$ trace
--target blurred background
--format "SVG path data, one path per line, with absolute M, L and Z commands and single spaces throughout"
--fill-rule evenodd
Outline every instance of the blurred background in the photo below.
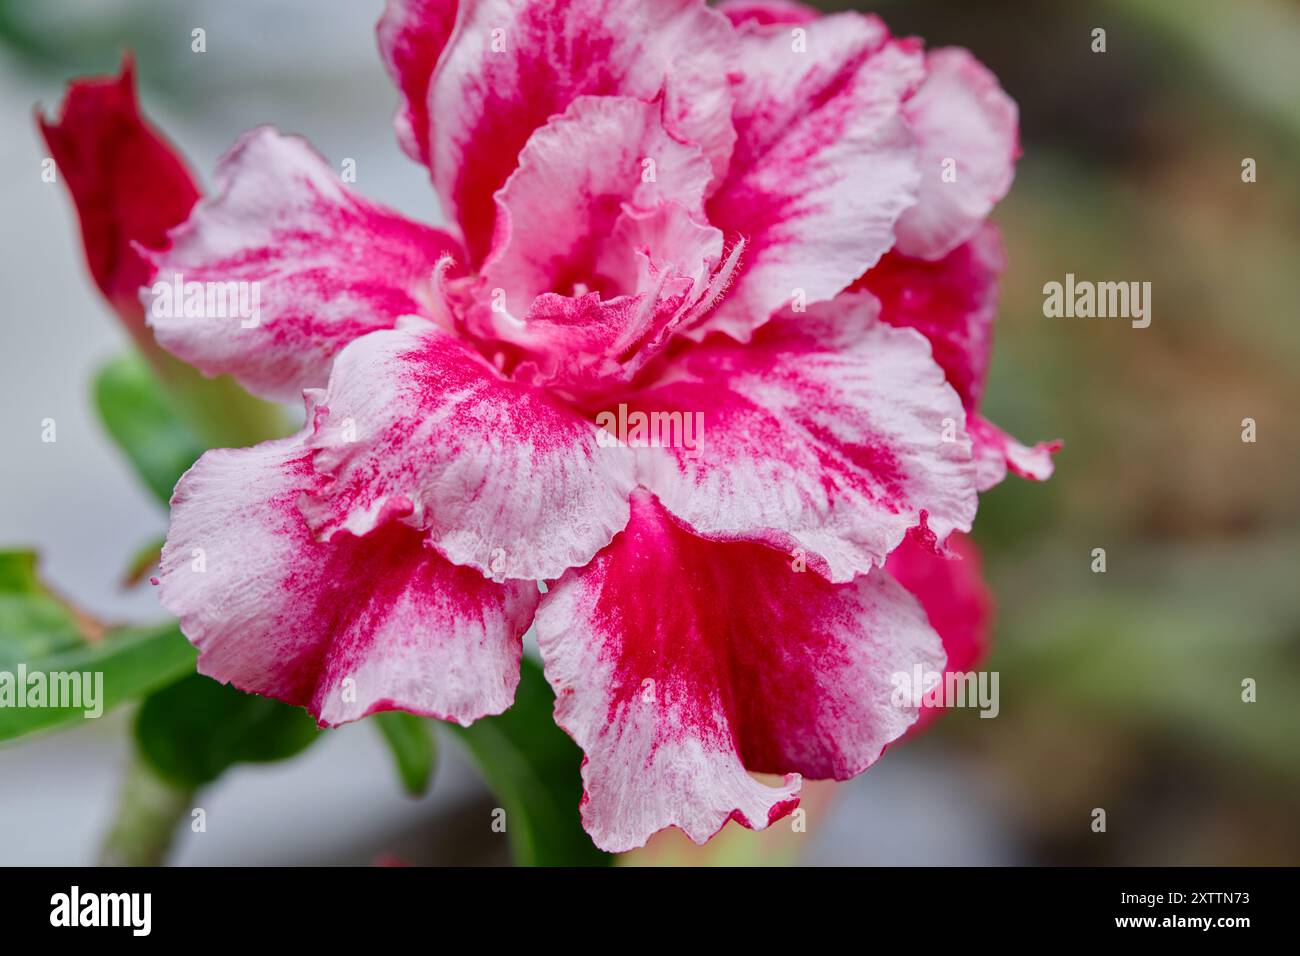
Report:
M 975 532 L 999 607 L 990 669 L 1000 671 L 1001 713 L 994 721 L 956 710 L 851 783 L 810 788 L 807 833 L 728 831 L 702 851 L 672 833 L 656 839 L 637 861 L 850 864 L 1288 864 L 1300 863 L 1300 470 L 1300 4 L 1278 0 L 1136 0 L 1066 3 L 929 1 L 874 4 L 895 32 L 971 48 L 1020 104 L 1023 155 L 1012 192 L 996 211 L 1009 253 L 985 414 L 1025 441 L 1063 437 L 1055 479 L 1041 486 L 1012 478 L 983 498 Z M 4 309 L 0 355 L 0 546 L 36 546 L 53 587 L 109 621 L 161 618 L 152 589 L 122 589 L 122 571 L 141 544 L 164 533 L 166 519 L 97 423 L 88 391 L 94 370 L 129 344 L 85 272 L 74 210 L 63 186 L 42 183 L 33 104 L 54 110 L 68 78 L 116 71 L 122 50 L 135 50 L 143 106 L 206 181 L 215 160 L 242 130 L 267 122 L 308 137 L 329 160 L 357 159 L 359 191 L 421 220 L 441 220 L 426 174 L 399 152 L 390 129 L 396 97 L 378 61 L 372 31 L 382 0 L 328 5 L 308 1 L 0 0 L 0 309 Z M 178 864 L 415 863 L 506 862 L 506 843 L 485 824 L 493 802 L 470 761 L 448 739 L 433 789 L 420 800 L 404 796 L 378 733 L 361 724 L 326 733 L 319 745 L 284 763 L 236 768 L 201 794 L 209 832 L 180 834 L 170 859 Z M 0 865 L 90 863 L 109 824 L 129 744 L 127 712 L 0 748 Z M 1082 279 L 1152 282 L 1153 324 L 1043 318 L 1043 285 L 1070 272 Z M 60 441 L 41 444 L 38 422 L 56 418 Z M 208 52 L 191 53 L 190 30 L 206 29 Z M 1242 679 L 1257 680 L 1258 702 L 1242 703 Z M 1091 572 L 1093 548 L 1106 548 L 1107 573 Z M 1107 832 L 1092 832 L 1092 809 L 1107 810 Z M 1257 182 L 1242 182 L 1242 159 L 1256 160 Z M 1092 30 L 1106 30 L 1106 53 L 1092 53 Z M 1240 438 L 1245 417 L 1257 421 L 1256 443 Z

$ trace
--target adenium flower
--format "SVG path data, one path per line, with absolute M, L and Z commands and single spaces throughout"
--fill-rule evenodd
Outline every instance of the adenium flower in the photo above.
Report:
M 1054 446 L 1023 447 L 979 415 L 1002 252 L 987 213 L 1009 187 L 1018 150 L 1016 106 L 968 52 L 893 37 L 878 18 L 765 0 L 706 7 L 701 0 L 390 0 L 378 28 L 380 53 L 402 96 L 395 126 L 402 149 L 428 169 L 453 226 L 435 230 L 358 195 L 304 141 L 264 127 L 244 135 L 218 165 L 215 192 L 188 212 L 182 182 L 104 180 L 93 197 L 74 186 L 88 246 L 98 241 L 87 210 L 108 204 L 147 270 L 136 276 L 158 343 L 210 375 L 229 373 L 259 397 L 306 400 L 306 427 L 290 439 L 206 453 L 175 488 L 160 596 L 199 651 L 199 670 L 243 689 L 304 706 L 329 726 L 396 708 L 466 724 L 512 705 L 524 633 L 534 626 L 559 723 L 584 750 L 582 820 L 599 847 L 622 852 L 671 825 L 702 843 L 731 819 L 761 829 L 795 807 L 802 777 L 850 779 L 917 721 L 918 710 L 891 703 L 892 673 L 971 666 L 985 648 L 989 603 L 967 541 L 979 493 L 1012 472 L 1046 479 Z M 154 308 L 153 283 L 258 283 L 259 322 Z M 698 445 L 606 439 L 596 421 L 614 408 L 660 417 L 703 415 Z M 50 139 L 107 163 L 119 147 L 92 109 L 68 111 Z M 165 241 L 133 226 L 140 203 L 186 208 Z M 139 123 L 132 98 L 92 104 Z

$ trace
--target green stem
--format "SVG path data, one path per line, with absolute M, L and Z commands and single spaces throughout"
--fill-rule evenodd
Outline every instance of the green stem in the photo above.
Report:
M 99 862 L 103 866 L 156 866 L 162 864 L 171 845 L 177 826 L 192 806 L 195 790 L 173 785 L 155 773 L 139 755 L 133 753 L 127 771 L 114 820 L 101 848 Z

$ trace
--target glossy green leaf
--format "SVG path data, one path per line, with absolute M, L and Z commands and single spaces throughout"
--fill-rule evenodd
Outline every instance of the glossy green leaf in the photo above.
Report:
M 426 719 L 402 711 L 388 711 L 376 714 L 371 719 L 380 731 L 391 751 L 404 788 L 411 796 L 419 796 L 427 792 L 436 764 L 436 746 L 432 729 Z
M 40 581 L 35 553 L 24 550 L 0 551 L 0 741 L 87 718 L 86 713 L 102 714 L 118 704 L 165 685 L 194 669 L 195 652 L 173 624 L 108 629 L 60 599 Z M 56 703 L 70 703 L 74 706 L 49 706 Z
M 154 693 L 145 700 L 136 718 L 135 735 L 140 754 L 160 776 L 179 786 L 198 787 L 213 780 L 237 763 L 278 761 L 296 755 L 320 737 L 315 721 L 306 711 L 265 697 L 249 694 L 194 673 Z
M 26 673 L 29 688 L 34 674 L 80 674 L 101 686 L 102 694 L 93 691 L 94 709 L 106 711 L 173 681 L 195 668 L 195 652 L 173 623 L 149 628 L 123 628 L 114 630 L 93 641 L 82 641 L 47 655 L 29 655 L 9 664 L 0 664 L 0 668 L 18 678 L 20 666 Z M 2 706 L 0 710 L 0 740 L 9 739 L 85 718 L 86 707 L 36 707 Z M 6 648 L 11 643 L 0 638 Z
M 554 696 L 538 664 L 525 657 L 515 704 L 502 715 L 482 719 L 467 728 L 446 725 L 465 743 L 506 812 L 507 833 L 516 862 L 522 865 L 608 865 L 613 858 L 597 849 L 581 826 L 579 807 L 582 791 L 580 772 L 582 752 L 553 721 Z

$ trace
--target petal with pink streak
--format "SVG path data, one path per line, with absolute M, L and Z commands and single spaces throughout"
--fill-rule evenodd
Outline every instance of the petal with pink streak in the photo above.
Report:
M 699 148 L 671 138 L 660 121 L 661 105 L 624 97 L 577 97 L 564 114 L 554 118 L 531 137 L 519 158 L 519 166 L 496 196 L 498 210 L 493 250 L 481 270 L 488 285 L 504 289 L 506 312 L 521 317 L 537 295 L 548 292 L 570 295 L 577 289 L 603 292 L 606 298 L 640 289 L 626 287 L 601 271 L 617 223 L 625 212 L 647 214 L 672 201 L 702 218 L 703 195 L 711 177 L 709 161 Z
M 421 323 L 371 334 L 351 344 L 338 356 L 309 441 L 317 469 L 331 478 L 323 489 L 303 497 L 300 506 L 318 536 L 329 537 L 344 530 L 361 536 L 371 533 L 394 503 L 409 503 L 407 523 L 425 530 L 432 543 L 453 563 L 472 567 L 498 579 L 552 579 L 571 566 L 585 564 L 626 523 L 633 468 L 626 449 L 600 447 L 595 426 L 538 389 L 508 380 L 463 342 L 435 327 Z
M 901 102 L 922 78 L 922 55 L 911 43 L 886 43 L 887 33 L 876 19 L 847 14 L 814 20 L 805 26 L 807 49 L 802 51 L 787 25 L 741 27 L 743 75 L 735 90 L 737 142 L 729 176 L 708 203 L 709 220 L 728 235 L 739 234 L 747 240 L 745 257 L 732 288 L 701 328 L 723 330 L 742 340 L 784 305 L 831 300 L 894 245 L 894 225 L 903 210 L 915 202 L 919 173 L 913 136 L 902 116 Z
M 935 262 L 890 252 L 852 287 L 869 291 L 881 301 L 881 319 L 894 327 L 918 329 L 930 340 L 936 359 L 967 408 L 976 408 L 986 380 L 992 347 L 992 330 L 998 303 L 998 279 L 1006 263 L 999 232 L 994 224 L 985 224 L 971 239 Z
M 556 719 L 585 751 L 583 821 L 598 846 L 617 853 L 640 845 L 659 829 L 674 825 L 702 843 L 731 820 L 760 829 L 793 809 L 802 774 L 843 779 L 862 771 L 917 718 L 915 707 L 894 705 L 892 673 L 942 667 L 943 649 L 916 602 L 881 570 L 845 585 L 833 585 L 811 572 L 798 573 L 783 554 L 753 544 L 708 542 L 681 528 L 651 496 L 638 492 L 627 529 L 588 566 L 568 572 L 544 597 L 535 622 L 546 674 L 557 694 Z M 765 786 L 748 772 L 789 773 L 779 786 Z
M 922 174 L 918 202 L 897 222 L 898 250 L 907 255 L 937 260 L 973 236 L 996 203 L 1008 192 L 1014 175 L 1014 163 L 1019 153 L 1017 104 L 1002 90 L 993 74 L 963 48 L 941 48 L 926 55 L 926 79 L 903 107 L 919 143 Z M 945 173 L 954 168 L 955 179 Z
M 988 654 L 993 613 L 993 597 L 982 577 L 979 551 L 969 536 L 958 534 L 951 535 L 942 553 L 927 545 L 922 536 L 911 534 L 889 557 L 885 569 L 920 602 L 930 624 L 941 638 L 947 661 L 944 673 L 965 673 L 977 667 Z M 910 732 L 917 733 L 942 713 L 944 709 L 924 702 L 919 719 Z
M 735 39 L 729 22 L 699 0 L 576 0 L 567 4 L 543 0 L 483 0 L 460 7 L 455 31 L 430 83 L 429 108 L 434 120 L 431 153 L 434 182 L 461 224 L 473 262 L 480 263 L 487 253 L 496 212 L 492 197 L 510 175 L 529 136 L 581 95 L 618 95 L 650 100 L 664 92 L 666 126 L 680 139 L 698 145 L 709 159 L 714 176 L 722 177 L 734 141 L 728 73 Z
M 821 15 L 820 11 L 793 0 L 725 0 L 716 6 L 734 25 L 739 26 L 747 24 L 762 25 L 784 24 L 797 26 L 816 19 Z
M 332 357 L 350 341 L 373 330 L 392 327 L 399 315 L 433 313 L 432 276 L 440 257 L 462 255 L 453 238 L 352 194 L 341 185 L 339 174 L 302 140 L 265 127 L 246 134 L 220 162 L 216 176 L 220 194 L 197 205 L 186 222 L 171 232 L 171 248 L 154 254 L 154 285 L 141 291 L 156 335 L 162 346 L 210 375 L 230 373 L 255 394 L 278 400 L 296 399 L 304 387 L 320 387 L 327 381 Z M 213 302 L 223 314 L 188 316 L 178 304 L 165 302 L 161 286 L 175 287 L 175 282 L 202 283 L 203 292 L 241 293 L 238 308 Z
M 1036 481 L 1045 481 L 1050 478 L 1054 470 L 1053 456 L 1064 444 L 1059 440 L 1040 442 L 1032 446 L 1026 446 L 979 414 L 973 412 L 967 420 L 967 429 L 972 441 L 974 459 L 976 464 L 978 489 L 982 492 L 999 484 L 1005 477 L 1008 470 L 1019 477 Z
M 244 690 L 305 707 L 325 725 L 338 725 L 380 710 L 399 709 L 465 724 L 510 707 L 518 680 L 522 639 L 538 600 L 535 586 L 524 582 L 493 583 L 472 569 L 455 566 L 423 544 L 421 532 L 393 519 L 363 538 L 344 533 L 327 543 L 316 541 L 294 504 L 301 493 L 322 482 L 300 437 L 243 449 L 209 451 L 180 481 L 172 501 L 172 523 L 162 558 L 161 601 L 180 618 L 181 629 L 199 650 L 199 671 Z
M 493 250 L 482 269 L 481 292 L 466 313 L 469 326 L 528 350 L 546 380 L 565 387 L 597 388 L 607 378 L 626 380 L 666 338 L 667 332 L 702 296 L 723 254 L 723 233 L 703 221 L 703 198 L 711 177 L 710 163 L 699 148 L 669 136 L 661 120 L 662 105 L 624 97 L 582 97 L 529 138 L 518 167 L 496 197 L 498 212 Z
M 389 74 L 398 87 L 402 101 L 393 121 L 401 148 L 413 159 L 428 166 L 431 127 L 428 105 L 428 92 L 434 70 L 454 27 L 458 5 L 457 0 L 388 0 L 377 27 L 377 39 L 382 59 Z
M 960 396 L 967 411 L 967 430 L 972 440 L 978 489 L 982 492 L 1002 482 L 1010 465 L 1013 473 L 1035 480 L 1046 480 L 1052 472 L 1051 454 L 1061 447 L 1059 442 L 1042 442 L 1032 448 L 1024 446 L 976 413 L 986 380 L 992 345 L 992 328 L 998 304 L 998 278 L 1006 263 L 997 226 L 986 223 L 966 242 L 936 261 L 907 257 L 893 250 L 851 287 L 855 290 L 865 290 L 880 299 L 882 320 L 895 327 L 917 329 L 929 339 L 936 360 Z
M 961 405 L 919 332 L 891 328 L 877 319 L 878 303 L 866 293 L 854 293 L 797 314 L 783 312 L 744 346 L 718 335 L 687 354 L 661 380 L 624 399 L 629 409 L 661 424 L 647 428 L 638 452 L 638 478 L 671 512 L 704 537 L 758 541 L 783 550 L 803 549 L 811 565 L 838 583 L 879 565 L 924 515 L 940 541 L 954 530 L 968 530 L 976 510 L 975 475 Z M 682 429 L 673 437 L 673 412 L 681 413 Z M 693 439 L 684 432 L 688 416 L 697 424 Z

